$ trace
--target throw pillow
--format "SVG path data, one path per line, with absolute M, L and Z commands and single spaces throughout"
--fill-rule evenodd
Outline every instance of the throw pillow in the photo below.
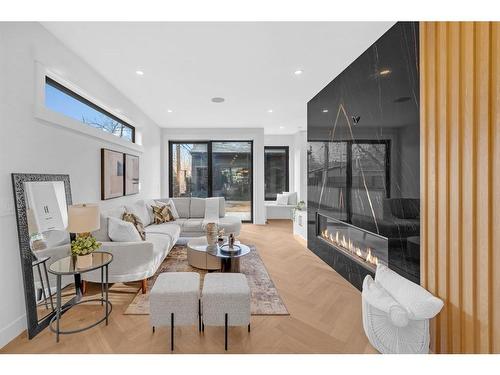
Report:
M 108 234 L 111 240 L 117 242 L 137 242 L 141 241 L 141 237 L 135 226 L 133 224 L 114 217 L 108 217 Z
M 179 214 L 172 199 L 170 199 L 166 202 L 158 201 L 156 201 L 156 205 L 160 206 L 163 205 L 167 205 L 169 208 L 171 213 L 174 220 L 176 220 L 180 218 Z
M 286 194 L 277 194 L 276 204 L 279 205 L 287 205 L 288 203 L 288 195 Z
M 131 205 L 126 205 L 125 207 L 125 211 L 131 213 L 132 213 L 138 217 L 144 226 L 146 226 L 150 224 L 151 223 L 149 214 L 144 201 L 140 200 Z
M 154 225 L 155 224 L 159 224 L 171 221 L 175 220 L 174 219 L 171 213 L 170 209 L 168 205 L 164 205 L 160 206 L 152 206 L 153 212 Z
M 129 212 L 125 212 L 122 217 L 122 220 L 133 224 L 140 236 L 142 240 L 145 240 L 145 231 L 144 226 L 141 220 L 134 214 Z

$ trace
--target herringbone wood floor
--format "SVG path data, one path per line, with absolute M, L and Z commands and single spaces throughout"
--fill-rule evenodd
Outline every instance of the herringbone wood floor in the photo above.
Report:
M 306 248 L 305 243 L 292 235 L 291 221 L 276 220 L 265 226 L 245 224 L 241 236 L 242 242 L 255 244 L 290 313 L 290 316 L 252 316 L 252 333 L 247 333 L 246 327 L 234 327 L 229 330 L 229 353 L 371 353 L 375 352 L 365 337 L 362 326 L 360 293 L 339 275 Z M 24 332 L 2 349 L 1 353 L 169 353 L 169 328 L 159 328 L 153 335 L 148 316 L 126 315 L 121 314 L 135 294 L 124 291 L 112 293 L 113 310 L 108 327 L 103 324 L 88 331 L 71 335 L 62 335 L 59 343 L 55 343 L 55 335 L 47 329 L 30 341 Z M 176 327 L 175 353 L 224 353 L 223 327 L 207 327 L 204 335 L 199 335 L 196 327 Z M 64 316 L 62 329 L 67 325 L 74 327 L 89 321 L 101 313 L 100 306 L 88 306 L 82 305 L 71 310 Z M 97 293 L 98 287 L 91 286 L 88 294 Z

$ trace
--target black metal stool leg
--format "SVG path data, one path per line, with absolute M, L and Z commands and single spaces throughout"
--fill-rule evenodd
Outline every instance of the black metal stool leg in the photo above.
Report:
M 152 327 L 152 332 L 155 333 L 155 326 Z
M 249 322 L 248 327 L 248 332 L 252 331 L 251 330 L 251 326 Z
M 226 352 L 228 348 L 228 315 L 229 314 L 225 313 L 225 348 Z
M 200 333 L 202 329 L 201 326 L 201 300 L 199 300 L 199 308 L 198 315 L 199 331 Z
M 174 349 L 174 313 L 171 313 L 171 351 L 175 350 Z

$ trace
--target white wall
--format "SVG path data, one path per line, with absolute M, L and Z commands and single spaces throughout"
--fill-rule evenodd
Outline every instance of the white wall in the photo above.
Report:
M 100 149 L 104 147 L 140 155 L 141 190 L 140 197 L 158 197 L 160 193 L 161 152 L 160 148 L 161 130 L 145 114 L 77 56 L 71 52 L 38 23 L 0 23 L 0 123 L 2 134 L 0 138 L 0 236 L 2 245 L 0 249 L 0 293 L 3 301 L 0 310 L 0 348 L 18 334 L 26 327 L 23 291 L 12 187 L 10 174 L 14 172 L 29 173 L 57 173 L 70 174 L 73 202 L 98 202 L 100 198 Z M 35 60 L 81 88 L 111 108 L 120 109 L 136 128 L 143 145 L 143 152 L 134 152 L 113 143 L 66 129 L 34 117 L 36 77 Z M 138 195 L 104 202 L 104 206 L 136 199 Z
M 168 145 L 169 141 L 184 141 L 207 140 L 253 140 L 253 167 L 254 171 L 253 182 L 253 189 L 254 195 L 253 200 L 254 224 L 265 224 L 264 197 L 264 128 L 238 128 L 230 129 L 215 128 L 207 129 L 187 128 L 181 129 L 173 128 L 163 129 L 162 158 L 163 162 L 162 169 L 162 196 L 168 196 L 168 168 L 169 164 Z

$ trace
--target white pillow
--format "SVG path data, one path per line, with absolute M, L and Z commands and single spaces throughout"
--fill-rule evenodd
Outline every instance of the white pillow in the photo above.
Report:
M 286 194 L 277 194 L 276 204 L 279 205 L 287 205 L 288 203 L 288 195 Z
M 205 208 L 204 219 L 207 220 L 213 220 L 218 221 L 219 217 L 219 208 L 220 206 L 218 197 L 214 197 L 210 198 L 206 198 L 205 203 Z
M 297 205 L 298 197 L 298 196 L 297 192 L 284 192 L 282 193 L 288 195 L 288 205 Z
M 139 233 L 135 227 L 131 222 L 127 222 L 113 217 L 108 217 L 108 234 L 111 240 L 115 242 L 138 242 L 142 241 L 141 237 Z
M 151 218 L 145 203 L 143 200 L 140 200 L 131 205 L 127 205 L 125 206 L 125 210 L 129 213 L 131 213 L 137 216 L 145 227 L 151 224 Z

